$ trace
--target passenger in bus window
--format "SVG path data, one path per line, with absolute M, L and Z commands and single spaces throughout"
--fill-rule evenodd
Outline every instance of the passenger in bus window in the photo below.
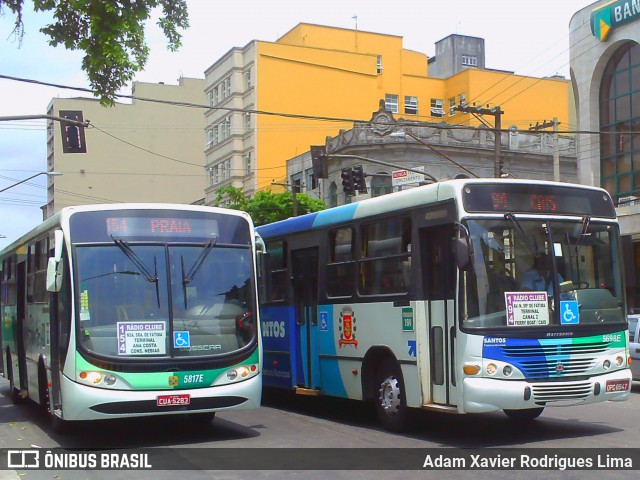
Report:
M 520 280 L 520 286 L 522 290 L 537 291 L 546 291 L 549 295 L 553 294 L 552 260 L 549 255 L 541 254 L 536 254 L 533 259 L 533 263 L 530 269 L 526 271 Z M 558 284 L 565 281 L 559 273 L 557 274 Z

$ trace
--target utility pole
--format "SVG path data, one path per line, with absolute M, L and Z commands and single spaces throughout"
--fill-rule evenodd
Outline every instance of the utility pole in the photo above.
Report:
M 297 184 L 281 183 L 273 182 L 270 184 L 280 186 L 287 188 L 291 187 L 292 197 L 292 216 L 297 217 L 298 210 L 297 193 L 299 193 L 302 184 Z
M 559 122 L 555 116 L 551 122 L 544 121 L 542 124 L 535 123 L 537 124 L 534 126 L 530 126 L 529 130 L 536 131 L 542 130 L 553 126 L 553 140 L 554 144 L 553 159 L 553 175 L 554 181 L 560 182 L 560 170 L 559 147 L 559 141 L 558 130 Z
M 505 112 L 498 106 L 491 108 L 485 108 L 473 106 L 467 106 L 457 105 L 454 110 L 465 113 L 485 115 L 489 115 L 494 117 L 494 134 L 495 140 L 494 163 L 494 177 L 500 178 L 504 172 L 503 169 L 503 163 L 501 155 L 501 116 Z

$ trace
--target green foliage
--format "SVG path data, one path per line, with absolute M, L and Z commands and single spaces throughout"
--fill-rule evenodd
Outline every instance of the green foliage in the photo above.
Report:
M 149 53 L 149 49 L 145 42 L 144 25 L 154 8 L 162 7 L 162 15 L 158 22 L 168 41 L 168 48 L 173 52 L 181 46 L 181 36 L 177 29 L 185 29 L 189 26 L 186 0 L 33 0 L 34 11 L 52 11 L 55 21 L 40 30 L 50 38 L 49 44 L 53 46 L 63 45 L 70 50 L 81 50 L 86 52 L 81 65 L 87 74 L 92 88 L 103 105 L 113 105 L 118 91 L 134 78 L 134 74 L 144 69 Z M 21 39 L 24 34 L 23 17 L 24 0 L 0 0 L 0 12 L 5 6 L 16 16 L 14 34 Z
M 245 211 L 251 216 L 255 225 L 258 226 L 285 219 L 293 216 L 293 196 L 291 192 L 274 193 L 268 190 L 258 192 L 255 196 L 249 199 L 240 188 L 230 186 L 226 186 L 216 191 L 217 195 L 213 205 L 219 206 L 222 200 L 226 198 L 230 200 L 231 204 L 226 207 L 230 208 Z M 326 209 L 326 204 L 305 194 L 297 194 L 297 214 L 301 215 Z

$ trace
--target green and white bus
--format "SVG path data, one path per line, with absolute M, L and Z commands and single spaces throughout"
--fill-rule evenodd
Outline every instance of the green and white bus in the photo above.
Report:
M 436 183 L 258 227 L 270 255 L 270 269 L 264 277 L 269 291 L 260 309 L 265 356 L 263 378 L 265 386 L 287 388 L 306 395 L 327 395 L 375 402 L 383 426 L 398 431 L 406 425 L 409 407 L 457 413 L 478 413 L 502 410 L 510 417 L 521 420 L 534 419 L 547 407 L 625 400 L 630 396 L 631 379 L 619 228 L 613 203 L 605 190 L 563 183 L 484 179 L 461 179 Z
M 262 355 L 257 307 L 256 254 L 263 247 L 248 214 L 209 207 L 162 204 L 115 204 L 65 208 L 0 252 L 1 328 L 4 370 L 15 403 L 29 398 L 51 413 L 52 425 L 60 429 L 76 421 L 156 415 L 185 414 L 200 421 L 211 421 L 217 411 L 259 407 L 261 399 L 261 373 Z

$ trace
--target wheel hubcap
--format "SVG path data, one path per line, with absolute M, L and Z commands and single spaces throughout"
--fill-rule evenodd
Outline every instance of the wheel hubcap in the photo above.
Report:
M 381 406 L 387 415 L 392 416 L 398 413 L 401 404 L 400 397 L 401 393 L 397 379 L 394 377 L 389 377 L 382 382 L 379 391 L 379 400 Z

